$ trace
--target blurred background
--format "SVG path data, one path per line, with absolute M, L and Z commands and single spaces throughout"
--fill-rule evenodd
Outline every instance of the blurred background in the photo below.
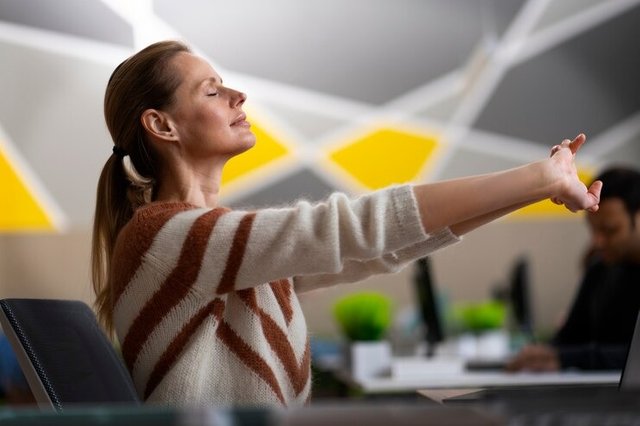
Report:
M 151 42 L 167 38 L 184 40 L 212 63 L 228 85 L 248 93 L 246 109 L 259 140 L 255 149 L 233 160 L 224 176 L 223 203 L 233 207 L 253 208 L 271 204 L 283 204 L 302 197 L 315 201 L 336 190 L 357 194 L 401 182 L 426 182 L 503 169 L 546 157 L 551 146 L 582 131 L 589 138 L 578 160 L 586 183 L 605 165 L 640 163 L 640 0 L 277 0 L 236 0 L 232 2 L 205 0 L 0 0 L 0 297 L 72 298 L 93 302 L 89 273 L 91 230 L 97 179 L 112 146 L 102 117 L 102 101 L 106 83 L 115 65 Z M 589 238 L 582 214 L 570 214 L 550 203 L 540 203 L 466 236 L 463 243 L 432 256 L 433 273 L 439 289 L 448 300 L 461 302 L 487 299 L 495 287 L 506 284 L 513 262 L 524 255 L 529 261 L 535 329 L 553 330 L 572 300 L 581 270 L 581 258 Z M 397 314 L 414 306 L 412 267 L 401 272 L 301 296 L 312 335 L 332 337 L 338 332 L 330 310 L 337 297 L 363 289 L 375 289 L 390 295 Z

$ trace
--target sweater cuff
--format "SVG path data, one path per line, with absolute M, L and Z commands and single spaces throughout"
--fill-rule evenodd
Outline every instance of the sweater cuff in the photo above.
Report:
M 431 233 L 427 233 L 423 226 L 417 200 L 412 185 L 408 184 L 389 188 L 390 196 L 392 201 L 393 213 L 392 217 L 395 222 L 394 224 L 401 233 L 400 237 L 405 241 L 412 240 L 414 244 L 431 238 L 432 242 L 440 241 L 442 246 L 461 241 L 462 237 L 454 234 L 448 227 L 435 231 Z
M 398 230 L 397 239 L 404 242 L 404 246 L 413 244 L 430 238 L 423 227 L 417 201 L 414 194 L 413 187 L 410 185 L 394 186 L 389 189 L 389 194 L 391 201 L 392 213 L 390 216 L 393 222 L 394 228 Z
M 437 231 L 429 234 L 429 238 L 433 243 L 436 247 L 443 248 L 454 243 L 461 242 L 464 238 L 453 233 L 449 227 L 447 227 Z

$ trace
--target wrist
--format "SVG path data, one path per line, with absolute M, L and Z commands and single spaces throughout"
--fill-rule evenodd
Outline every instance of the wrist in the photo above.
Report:
M 566 175 L 561 169 L 561 165 L 557 162 L 555 158 L 551 157 L 544 160 L 540 161 L 541 187 L 545 199 L 557 197 L 562 193 L 562 189 L 565 184 L 566 179 Z

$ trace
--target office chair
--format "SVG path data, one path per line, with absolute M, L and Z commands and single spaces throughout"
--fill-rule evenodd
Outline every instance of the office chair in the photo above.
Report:
M 99 326 L 92 310 L 84 302 L 65 300 L 31 299 L 2 299 L 0 303 L 0 324 L 13 349 L 38 405 L 42 408 L 60 411 L 73 405 L 109 403 L 116 404 L 141 404 L 130 376 L 112 345 Z

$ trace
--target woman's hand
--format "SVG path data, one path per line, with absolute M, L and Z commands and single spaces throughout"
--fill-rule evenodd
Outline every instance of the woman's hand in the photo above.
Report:
M 573 140 L 563 140 L 560 145 L 556 145 L 552 148 L 549 162 L 553 179 L 557 179 L 557 189 L 551 199 L 554 203 L 564 205 L 568 209 L 573 212 L 581 210 L 587 210 L 591 212 L 597 211 L 602 187 L 602 182 L 598 181 L 593 182 L 589 188 L 579 180 L 575 163 L 575 155 L 586 139 L 585 134 L 580 134 Z

